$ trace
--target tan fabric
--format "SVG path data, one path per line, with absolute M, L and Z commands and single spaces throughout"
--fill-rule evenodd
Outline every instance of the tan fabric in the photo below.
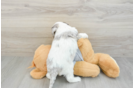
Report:
M 109 56 L 111 55 L 101 53 L 97 53 L 95 54 L 92 48 L 92 46 L 89 40 L 88 39 L 84 39 L 83 38 L 79 39 L 77 43 L 78 43 L 79 48 L 82 54 L 84 61 L 94 64 L 100 65 L 99 66 L 102 70 L 107 76 L 112 77 L 114 78 L 119 76 L 120 71 L 119 67 L 115 61 Z
M 74 74 L 79 76 L 88 77 L 94 77 L 98 76 L 100 72 L 100 67 L 104 73 L 109 77 L 113 77 L 114 78 L 119 76 L 119 72 L 120 72 L 119 68 L 115 61 L 107 54 L 99 53 L 95 54 L 92 48 L 92 46 L 89 40 L 88 39 L 84 39 L 83 38 L 79 39 L 77 43 L 83 57 L 84 61 L 79 61 L 75 63 L 74 70 Z M 50 45 L 43 45 L 39 46 L 35 52 L 34 58 L 32 62 L 32 66 L 31 64 L 30 68 L 35 67 L 37 68 L 33 70 L 30 73 L 30 74 L 33 78 L 38 79 L 43 78 L 46 74 L 47 73 L 46 60 L 51 47 Z
M 36 68 L 37 69 L 33 69 L 30 73 L 31 76 L 35 79 L 40 79 L 44 77 L 47 73 L 47 71 L 41 71 L 40 69 Z
M 28 68 L 36 67 L 36 69 L 32 70 L 30 73 L 30 74 L 33 78 L 38 79 L 42 78 L 46 75 L 47 71 L 46 62 L 48 56 L 49 50 L 50 52 L 51 45 L 40 45 L 36 50 L 34 56 L 34 60 L 33 58 L 32 65 Z
M 88 77 L 94 77 L 98 76 L 98 75 L 100 72 L 100 70 L 98 66 L 94 64 L 89 63 L 84 61 L 79 61 L 75 63 L 74 70 L 74 74 L 79 76 Z
M 99 66 L 102 70 L 107 76 L 115 78 L 119 76 L 120 70 L 117 64 L 108 54 L 98 53 L 94 55 L 99 57 L 99 63 L 98 64 Z

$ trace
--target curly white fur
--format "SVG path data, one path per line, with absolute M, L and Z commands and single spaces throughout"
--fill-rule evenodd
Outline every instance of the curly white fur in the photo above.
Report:
M 76 82 L 81 81 L 81 78 L 79 77 L 74 77 L 73 70 L 74 66 L 73 62 L 76 52 L 78 48 L 77 43 L 77 37 L 78 33 L 77 29 L 74 29 L 76 28 L 70 26 L 65 23 L 61 22 L 56 22 L 52 28 L 52 33 L 54 37 L 54 39 L 52 43 L 52 46 L 49 53 L 47 60 L 47 71 L 48 71 L 46 76 L 50 79 L 50 83 L 49 88 L 52 88 L 53 85 L 57 75 L 59 74 L 60 75 L 64 75 L 66 78 L 68 82 Z
M 84 38 L 88 38 L 88 35 L 85 33 L 79 33 L 77 37 L 77 39 Z

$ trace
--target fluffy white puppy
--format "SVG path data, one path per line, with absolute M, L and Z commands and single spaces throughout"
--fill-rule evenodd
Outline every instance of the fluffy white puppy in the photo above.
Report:
M 64 75 L 67 81 L 70 82 L 76 82 L 81 81 L 81 78 L 79 77 L 74 77 L 73 70 L 74 66 L 73 61 L 78 48 L 77 43 L 77 38 L 78 32 L 76 28 L 72 27 L 65 23 L 61 22 L 56 22 L 52 28 L 52 33 L 54 37 L 54 39 L 52 43 L 52 46 L 48 55 L 47 62 L 47 71 L 48 71 L 46 76 L 50 79 L 50 83 L 49 88 L 53 88 L 52 87 L 57 76 L 58 75 Z

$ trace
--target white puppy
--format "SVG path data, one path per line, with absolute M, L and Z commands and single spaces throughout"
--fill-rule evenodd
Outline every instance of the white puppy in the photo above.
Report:
M 46 76 L 50 79 L 50 83 L 49 88 L 53 88 L 52 87 L 57 76 L 58 75 L 64 75 L 67 81 L 70 82 L 76 82 L 81 81 L 81 78 L 79 77 L 74 77 L 73 70 L 74 66 L 73 61 L 78 48 L 77 43 L 77 38 L 78 32 L 76 28 L 72 27 L 65 23 L 61 22 L 56 22 L 52 28 L 52 33 L 54 37 L 54 39 L 52 43 L 52 46 L 48 55 L 47 62 L 47 71 L 48 71 Z

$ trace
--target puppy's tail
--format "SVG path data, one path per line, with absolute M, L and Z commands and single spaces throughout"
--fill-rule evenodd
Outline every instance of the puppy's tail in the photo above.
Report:
M 49 88 L 52 88 L 58 74 L 58 71 L 55 69 L 51 71 L 50 74 L 50 81 Z

